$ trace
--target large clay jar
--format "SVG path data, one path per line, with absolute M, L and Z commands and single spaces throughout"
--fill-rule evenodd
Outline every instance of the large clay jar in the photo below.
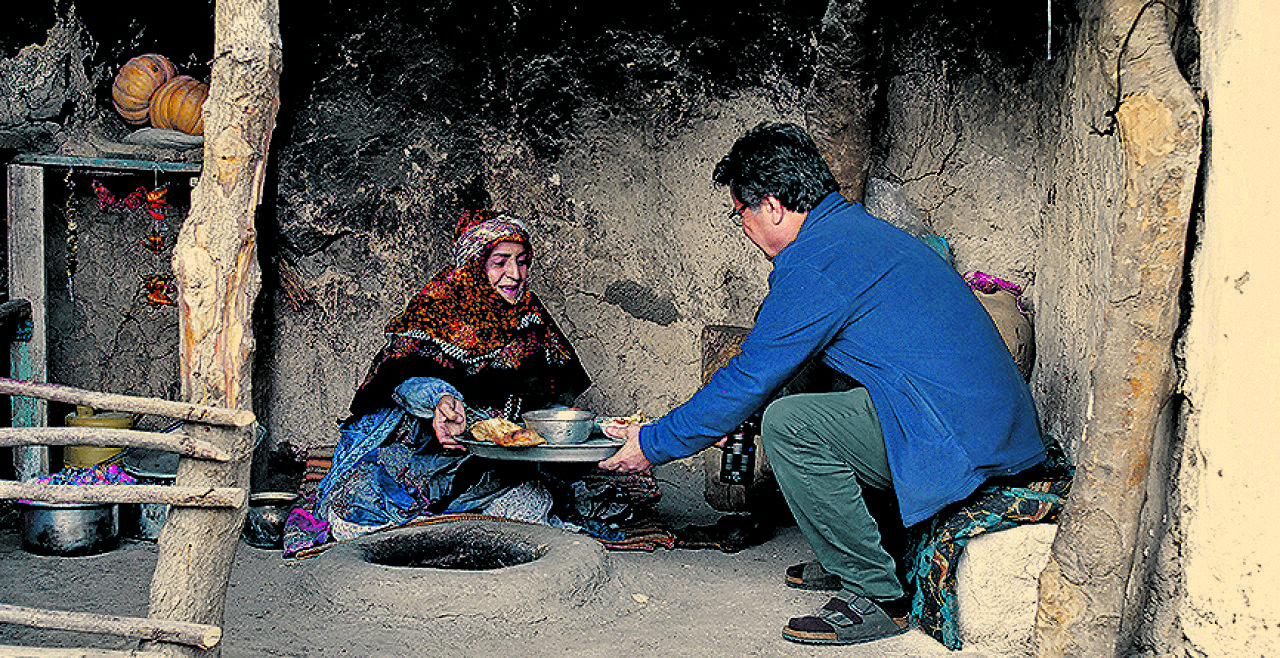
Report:
M 145 54 L 130 59 L 120 70 L 114 80 L 112 90 L 113 105 L 119 114 L 130 124 L 139 125 L 146 124 L 149 118 L 151 98 L 154 92 L 176 75 L 176 68 L 170 60 L 160 54 Z
M 1014 359 L 1024 379 L 1029 379 L 1034 364 L 1035 354 L 1034 328 L 1030 319 L 1020 311 L 1017 297 L 1009 290 L 998 290 L 992 294 L 976 290 L 975 294 L 994 321 L 1001 336 Z
M 209 86 L 186 75 L 178 75 L 156 90 L 151 99 L 150 112 L 151 122 L 154 127 L 176 130 L 194 135 L 202 135 L 204 126 L 202 112 L 203 105 L 208 95 Z

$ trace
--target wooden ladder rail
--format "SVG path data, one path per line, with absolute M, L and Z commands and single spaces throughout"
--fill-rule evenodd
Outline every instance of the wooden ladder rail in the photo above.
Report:
M 230 523 L 213 523 L 229 536 L 238 538 L 249 496 L 243 486 L 208 486 L 209 474 L 201 472 L 208 465 L 247 461 L 251 457 L 254 416 L 250 411 L 91 391 L 62 385 L 0 378 L 0 395 L 21 396 L 117 411 L 164 416 L 189 422 L 182 432 L 164 433 L 112 428 L 72 427 L 0 428 L 0 447 L 40 445 L 87 445 L 133 447 L 166 451 L 179 454 L 178 472 L 173 485 L 50 485 L 0 480 L 0 498 L 54 502 L 158 503 L 172 505 L 171 518 L 184 508 L 229 516 Z M 176 563 L 185 562 L 198 568 L 205 562 L 195 549 L 200 543 L 181 536 L 183 529 L 167 520 L 157 541 L 161 554 L 152 577 L 150 614 L 146 617 L 125 617 L 0 605 L 0 622 L 51 630 L 79 631 L 139 639 L 149 650 L 120 651 L 0 646 L 0 653 L 48 656 L 83 656 L 88 652 L 103 656 L 173 656 L 218 650 L 223 631 L 219 626 L 186 619 L 156 616 L 157 596 L 188 575 L 170 573 Z M 212 589 L 220 599 L 210 605 L 221 613 L 230 565 L 214 576 L 222 581 Z M 187 549 L 186 560 L 166 559 L 165 550 L 169 546 Z

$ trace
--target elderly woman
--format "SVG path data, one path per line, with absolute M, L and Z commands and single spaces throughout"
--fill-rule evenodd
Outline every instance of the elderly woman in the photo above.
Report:
M 329 469 L 311 499 L 292 513 L 285 529 L 285 555 L 329 541 L 351 538 L 426 515 L 471 511 L 580 530 L 595 521 L 580 513 L 584 499 L 603 490 L 582 485 L 586 467 L 559 471 L 533 463 L 486 460 L 468 455 L 458 439 L 470 424 L 498 415 L 516 421 L 521 411 L 571 403 L 590 383 L 571 346 L 527 284 L 533 256 L 527 230 L 518 218 L 486 212 L 467 212 L 456 225 L 454 262 L 434 277 L 386 327 L 387 340 L 354 397 Z M 594 505 L 592 509 L 618 512 L 617 505 Z

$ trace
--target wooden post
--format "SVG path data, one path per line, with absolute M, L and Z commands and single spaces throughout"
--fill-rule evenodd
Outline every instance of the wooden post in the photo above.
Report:
M 1175 62 L 1171 45 L 1172 24 L 1166 5 L 1135 0 L 1107 0 L 1092 7 L 1085 20 L 1100 51 L 1085 55 L 1110 64 L 1104 68 L 1106 79 L 1117 81 L 1114 131 L 1098 136 L 1117 140 L 1124 153 L 1121 170 L 1101 172 L 1100 178 L 1116 178 L 1113 189 L 1123 196 L 1118 217 L 1097 225 L 1114 228 L 1114 235 L 1100 242 L 1110 249 L 1098 257 L 1108 262 L 1106 300 L 1100 303 L 1101 336 L 1089 370 L 1091 394 L 1083 440 L 1077 450 L 1074 482 L 1047 565 L 1040 576 L 1035 638 L 1038 656 L 1101 656 L 1127 655 L 1143 576 L 1143 541 L 1140 523 L 1155 444 L 1160 438 L 1161 413 L 1172 397 L 1176 377 L 1173 360 L 1188 227 L 1202 149 L 1203 108 Z
M 871 118 L 876 96 L 879 48 L 871 8 L 874 3 L 867 0 L 830 0 L 822 22 L 814 74 L 805 98 L 805 116 L 808 131 L 826 159 L 844 195 L 852 201 L 862 202 L 871 146 Z
M 215 41 L 210 92 L 204 107 L 205 145 L 201 178 L 192 195 L 191 211 L 175 244 L 174 269 L 180 295 L 180 376 L 186 401 L 247 410 L 251 405 L 251 371 L 255 346 L 250 324 L 254 301 L 261 287 L 254 218 L 262 196 L 270 142 L 278 108 L 281 49 L 278 0 L 217 0 L 215 12 Z M 221 626 L 228 579 L 246 512 L 244 506 L 227 512 L 174 507 L 158 537 L 158 561 L 151 588 L 150 617 Z M 229 428 L 195 425 L 189 429 L 193 437 L 228 450 L 234 460 L 225 464 L 181 458 L 174 485 L 248 488 L 253 444 L 253 427 Z M 219 647 L 205 652 L 177 645 L 145 642 L 143 648 L 178 655 L 215 655 Z
M 17 380 L 44 381 L 47 375 L 46 288 L 44 193 L 44 173 L 41 167 L 11 164 L 8 168 L 8 275 L 10 300 L 25 299 L 31 304 L 31 332 L 29 340 L 15 340 L 10 347 L 10 375 Z M 14 464 L 17 480 L 24 480 L 47 474 L 49 470 L 49 450 L 44 445 L 14 448 Z M 12 423 L 14 427 L 42 427 L 48 424 L 47 401 L 36 399 L 13 397 L 10 404 Z

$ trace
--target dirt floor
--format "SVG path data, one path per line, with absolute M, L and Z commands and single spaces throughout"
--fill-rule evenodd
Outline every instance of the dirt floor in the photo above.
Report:
M 240 544 L 228 592 L 222 656 L 494 656 L 634 655 L 689 656 L 878 656 L 979 655 L 950 651 L 920 631 L 858 647 L 812 647 L 788 643 L 778 633 L 788 617 L 807 614 L 825 602 L 827 594 L 786 588 L 781 575 L 787 566 L 812 557 L 794 525 L 779 528 L 767 542 L 732 554 L 711 550 L 659 550 L 655 552 L 607 552 L 599 556 L 602 567 L 591 590 L 567 596 L 541 597 L 515 586 L 497 591 L 511 602 L 492 614 L 475 614 L 461 603 L 453 613 L 447 600 L 466 595 L 464 589 L 443 592 L 429 614 L 417 615 L 374 601 L 352 607 L 350 601 L 358 583 L 345 593 L 340 585 L 314 576 L 327 571 L 332 551 L 307 560 L 282 560 L 279 553 Z M 73 558 L 40 557 L 23 551 L 17 529 L 8 523 L 0 532 L 0 603 L 134 616 L 145 615 L 151 570 L 157 556 L 154 542 L 128 539 L 120 549 L 96 556 Z M 0 645 L 129 648 L 133 643 L 106 636 L 38 631 L 18 626 L 0 625 Z M 664 509 L 676 523 L 713 521 L 716 514 L 700 502 L 701 487 L 679 486 L 664 481 Z M 581 550 L 597 551 L 593 540 Z

